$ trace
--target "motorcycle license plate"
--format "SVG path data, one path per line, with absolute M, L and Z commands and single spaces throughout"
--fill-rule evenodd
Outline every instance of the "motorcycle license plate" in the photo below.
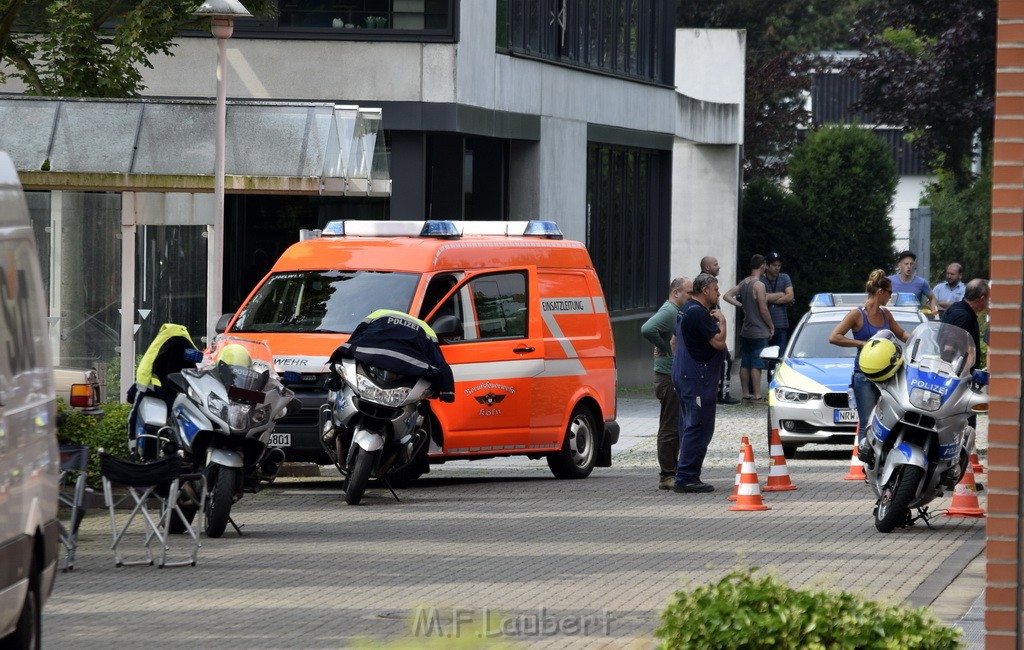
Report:
M 269 435 L 268 446 L 271 447 L 290 447 L 291 441 L 291 434 L 285 433 L 273 433 Z
M 834 423 L 854 423 L 858 422 L 858 415 L 856 409 L 836 409 L 834 412 Z

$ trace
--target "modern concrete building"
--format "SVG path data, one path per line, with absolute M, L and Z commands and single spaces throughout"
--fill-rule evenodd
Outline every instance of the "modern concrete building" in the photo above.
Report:
M 0 88 L 0 148 L 10 150 L 33 197 L 33 214 L 50 263 L 51 313 L 58 353 L 64 357 L 121 358 L 122 373 L 130 372 L 132 355 L 142 352 L 161 321 L 182 322 L 198 335 L 223 311 L 231 311 L 299 232 L 339 218 L 555 219 L 567 237 L 586 242 L 604 285 L 615 328 L 621 385 L 641 385 L 650 381 L 651 352 L 638 327 L 663 302 L 671 276 L 696 274 L 701 255 L 717 255 L 725 288 L 734 282 L 741 149 L 745 32 L 733 30 L 674 30 L 675 3 L 668 0 L 399 0 L 287 1 L 275 19 L 238 21 L 228 45 L 228 124 L 224 302 L 220 310 L 204 308 L 213 216 L 213 109 L 217 48 L 209 33 L 182 34 L 169 57 L 158 57 L 144 73 L 144 99 L 114 103 L 25 99 L 15 83 Z M 348 106 L 359 106 L 370 126 L 379 108 L 379 129 L 359 130 L 348 142 L 363 142 L 364 176 L 331 162 L 350 156 L 331 148 L 345 129 Z M 18 129 L 26 115 L 43 116 L 40 129 Z M 83 155 L 91 146 L 117 152 L 102 156 Z

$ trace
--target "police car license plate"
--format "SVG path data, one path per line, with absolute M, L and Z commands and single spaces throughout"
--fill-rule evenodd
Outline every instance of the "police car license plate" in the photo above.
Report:
M 834 423 L 856 423 L 858 420 L 858 415 L 856 409 L 836 409 L 834 412 Z
M 268 447 L 290 447 L 291 441 L 291 434 L 283 433 L 271 433 L 268 442 Z

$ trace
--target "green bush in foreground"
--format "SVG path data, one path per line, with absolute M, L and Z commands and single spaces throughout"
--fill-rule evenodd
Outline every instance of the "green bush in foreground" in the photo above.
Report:
M 662 623 L 654 634 L 663 641 L 661 647 L 673 649 L 693 648 L 708 649 L 744 648 L 749 649 L 841 648 L 858 649 L 951 649 L 961 647 L 959 629 L 945 627 L 934 619 L 926 610 L 884 605 L 842 592 L 793 590 L 770 576 L 755 576 L 756 569 L 732 571 L 715 584 L 698 587 L 690 592 L 678 591 L 662 615 Z
M 62 400 L 58 400 L 58 408 L 62 421 L 58 429 L 58 443 L 63 444 L 84 444 L 90 447 L 88 474 L 88 484 L 95 489 L 101 485 L 98 451 L 101 448 L 114 455 L 124 457 L 128 456 L 127 435 L 127 420 L 132 405 L 115 402 L 107 402 L 101 405 L 104 412 L 103 418 L 86 415 L 67 406 Z

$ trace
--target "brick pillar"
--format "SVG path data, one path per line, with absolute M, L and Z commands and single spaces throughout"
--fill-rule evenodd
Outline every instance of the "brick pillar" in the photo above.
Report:
M 1021 538 L 1022 512 L 1021 491 L 1022 425 L 1024 421 L 1021 409 L 1022 347 L 1024 279 L 1024 3 L 1020 0 L 999 0 L 993 181 L 991 261 L 992 277 L 989 364 L 991 370 L 988 462 L 990 470 L 988 489 L 986 609 L 985 613 L 986 649 L 1021 648 L 1024 631 L 1021 596 L 1024 549 Z

